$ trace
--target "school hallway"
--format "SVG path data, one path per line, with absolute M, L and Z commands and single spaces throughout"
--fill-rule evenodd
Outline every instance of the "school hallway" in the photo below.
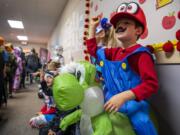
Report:
M 0 123 L 0 134 L 3 135 L 38 135 L 38 131 L 37 129 L 33 129 L 30 127 L 28 121 L 29 123 L 30 118 L 34 116 L 36 112 L 38 112 L 39 111 L 42 104 L 42 101 L 38 98 L 37 94 L 37 90 L 38 90 L 37 84 L 34 84 L 30 85 L 26 85 L 26 89 L 22 89 L 17 93 L 14 94 L 13 98 L 8 99 L 8 103 L 7 108 L 3 106 L 3 112 L 0 112 L 5 116 L 5 120 L 4 121 Z

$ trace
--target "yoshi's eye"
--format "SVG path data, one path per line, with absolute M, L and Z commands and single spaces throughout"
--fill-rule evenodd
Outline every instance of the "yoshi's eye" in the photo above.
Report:
M 80 80 L 81 74 L 81 72 L 79 71 L 77 71 L 76 76 L 77 79 Z
M 81 85 L 84 81 L 85 77 L 85 68 L 80 64 L 79 64 L 76 69 L 76 71 L 75 75 Z

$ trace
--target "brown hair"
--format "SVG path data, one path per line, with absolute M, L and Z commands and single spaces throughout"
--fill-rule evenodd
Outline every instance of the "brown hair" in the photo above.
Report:
M 139 21 L 135 20 L 134 19 L 136 29 L 137 27 L 141 27 L 142 29 L 142 33 L 141 34 L 137 36 L 137 41 L 143 33 L 145 28 L 143 26 Z

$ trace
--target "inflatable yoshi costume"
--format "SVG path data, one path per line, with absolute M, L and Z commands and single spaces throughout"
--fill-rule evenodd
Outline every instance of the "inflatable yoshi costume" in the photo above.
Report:
M 119 113 L 109 114 L 103 111 L 104 100 L 103 93 L 94 80 L 95 80 L 95 73 L 96 71 L 95 66 L 87 62 L 81 62 L 77 63 L 73 63 L 62 68 L 59 76 L 54 79 L 53 88 L 53 93 L 54 99 L 58 109 L 64 111 L 72 110 L 73 108 L 77 108 L 79 105 L 81 109 L 76 110 L 62 119 L 60 123 L 59 128 L 64 131 L 71 125 L 80 121 L 80 133 L 77 135 L 135 135 L 128 118 L 124 114 L 117 112 Z

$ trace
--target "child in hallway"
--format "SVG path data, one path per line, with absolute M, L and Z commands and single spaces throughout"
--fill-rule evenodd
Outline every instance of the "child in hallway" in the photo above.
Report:
M 44 104 L 39 113 L 38 116 L 31 118 L 30 122 L 29 122 L 32 127 L 40 128 L 46 125 L 54 118 L 56 110 L 54 100 L 53 101 L 53 96 L 52 89 L 53 79 L 57 74 L 55 63 L 52 62 L 48 64 L 48 70 L 43 73 L 45 74 L 41 76 L 42 79 L 40 84 L 42 89 L 42 95 L 44 99 Z
M 15 92 L 19 89 L 20 85 L 20 79 L 23 68 L 22 65 L 22 60 L 20 56 L 21 54 L 21 49 L 19 47 L 15 47 L 14 50 L 14 54 L 16 59 L 16 63 L 17 65 L 14 77 L 13 88 L 14 92 Z
M 100 20 L 100 24 L 97 27 L 95 32 L 95 36 L 97 44 L 98 49 L 103 48 L 107 48 L 116 44 L 117 44 L 117 43 L 114 37 L 114 31 L 113 27 L 110 26 L 113 26 L 109 23 L 107 18 L 103 18 Z M 101 68 L 99 64 L 100 64 L 98 60 L 93 56 L 90 56 L 91 62 L 93 64 L 96 66 L 96 81 L 99 81 L 104 79 L 101 76 L 102 72 L 101 74 Z
M 89 53 L 100 61 L 102 70 L 102 75 L 104 79 L 105 86 L 104 91 L 105 100 L 106 102 L 104 106 L 105 110 L 110 112 L 114 111 L 118 111 L 126 114 L 129 118 L 132 124 L 137 135 L 157 135 L 157 132 L 154 126 L 149 117 L 149 105 L 145 100 L 158 90 L 158 81 L 154 66 L 153 60 L 151 55 L 148 49 L 144 47 L 136 42 L 146 29 L 146 19 L 143 11 L 136 2 L 130 2 L 128 3 L 122 3 L 118 8 L 116 14 L 112 17 L 110 21 L 115 29 L 117 39 L 121 42 L 121 47 L 113 48 L 104 48 L 98 49 L 96 42 L 95 35 L 95 30 L 98 25 L 99 20 L 92 19 L 91 22 L 89 38 L 86 43 Z

